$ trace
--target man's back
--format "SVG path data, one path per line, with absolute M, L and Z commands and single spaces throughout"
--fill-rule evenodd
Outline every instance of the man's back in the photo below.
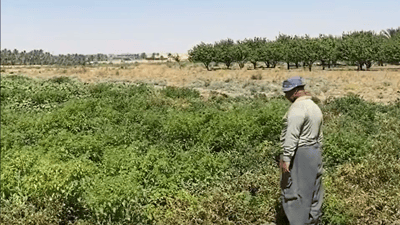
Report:
M 292 157 L 297 147 L 315 145 L 313 144 L 319 143 L 321 144 L 323 135 L 322 134 L 322 130 L 323 116 L 321 111 L 319 107 L 312 101 L 310 96 L 304 96 L 297 99 L 291 106 L 284 118 L 284 127 L 282 131 L 281 140 L 284 151 L 284 157 Z

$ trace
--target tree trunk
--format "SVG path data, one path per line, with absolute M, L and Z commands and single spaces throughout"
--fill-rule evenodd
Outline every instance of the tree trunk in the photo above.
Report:
M 211 64 L 207 63 L 203 63 L 208 71 L 212 71 L 211 70 L 209 66 Z
M 295 64 L 297 69 L 298 67 L 299 69 L 299 63 L 297 62 Z
M 252 62 L 253 66 L 254 64 L 254 69 L 256 69 L 257 63 L 258 62 Z
M 288 71 L 290 68 L 290 64 L 291 63 L 287 62 L 287 67 Z
M 332 62 L 328 61 L 328 66 L 329 70 L 331 67 L 331 63 Z
M 308 66 L 309 68 L 310 73 L 312 69 L 312 63 L 310 62 Z
M 270 64 L 267 60 L 265 63 L 267 68 L 270 68 Z
M 371 69 L 372 63 L 371 61 L 367 61 L 365 64 L 366 64 L 366 70 L 369 71 L 370 67 Z
M 325 70 L 325 61 L 323 60 L 321 60 L 322 68 L 322 70 Z
M 360 71 L 362 71 L 362 67 L 364 63 L 360 62 L 358 62 L 358 66 L 357 70 Z

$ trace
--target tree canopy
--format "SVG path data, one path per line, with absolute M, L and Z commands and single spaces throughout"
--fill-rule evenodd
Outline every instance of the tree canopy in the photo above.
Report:
M 235 62 L 242 69 L 247 62 L 253 64 L 253 68 L 257 69 L 257 63 L 264 62 L 267 68 L 276 66 L 279 62 L 285 63 L 288 69 L 295 65 L 297 69 L 301 64 L 308 67 L 310 72 L 314 64 L 320 64 L 322 68 L 336 66 L 338 63 L 352 66 L 353 65 L 357 66 L 358 70 L 362 70 L 364 67 L 368 70 L 374 62 L 381 66 L 384 63 L 398 64 L 400 61 L 399 57 L 400 51 L 400 27 L 396 29 L 391 28 L 383 31 L 379 34 L 372 31 L 356 31 L 342 34 L 342 36 L 325 35 L 321 34 L 317 37 L 304 36 L 280 34 L 274 40 L 270 40 L 260 37 L 256 37 L 249 39 L 239 40 L 235 42 L 231 39 L 227 39 L 221 40 L 212 44 L 200 43 L 188 51 L 192 61 L 202 62 L 208 70 L 212 70 L 211 63 L 224 63 L 229 70 Z

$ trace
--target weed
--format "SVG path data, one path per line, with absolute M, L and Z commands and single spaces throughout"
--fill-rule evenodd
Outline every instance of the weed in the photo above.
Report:
M 383 85 L 386 87 L 388 87 L 392 85 L 392 83 L 387 81 L 383 82 Z
M 256 74 L 255 74 L 251 76 L 251 79 L 254 80 L 262 80 L 262 74 L 260 73 Z

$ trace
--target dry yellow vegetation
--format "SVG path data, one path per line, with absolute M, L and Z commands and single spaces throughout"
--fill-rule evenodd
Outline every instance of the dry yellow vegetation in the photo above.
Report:
M 223 93 L 231 96 L 259 94 L 264 94 L 268 96 L 281 95 L 280 85 L 284 79 L 298 75 L 304 77 L 308 84 L 307 88 L 317 97 L 322 100 L 332 97 L 339 97 L 352 93 L 357 94 L 368 100 L 386 103 L 394 101 L 400 98 L 400 67 L 396 66 L 374 67 L 369 71 L 356 71 L 352 68 L 347 68 L 322 70 L 318 67 L 311 72 L 303 68 L 287 70 L 283 68 L 255 69 L 257 70 L 245 68 L 240 70 L 236 69 L 229 70 L 223 69 L 208 71 L 201 65 L 185 64 L 182 69 L 170 62 L 169 64 L 137 64 L 98 66 L 74 67 L 30 66 L 2 66 L 3 73 L 22 74 L 31 77 L 49 78 L 57 76 L 72 76 L 84 82 L 138 82 L 152 84 L 158 86 L 172 86 L 196 88 L 206 97 L 211 93 Z

